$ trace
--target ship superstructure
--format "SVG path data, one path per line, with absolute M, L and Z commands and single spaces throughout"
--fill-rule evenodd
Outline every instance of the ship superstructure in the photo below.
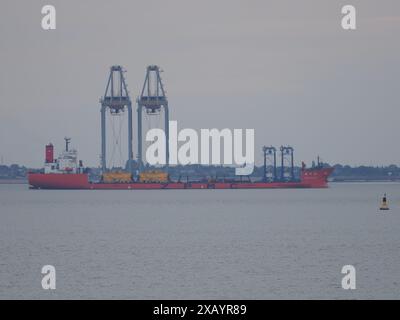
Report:
M 54 148 L 53 144 L 49 143 L 45 148 L 45 155 L 44 174 L 78 174 L 83 173 L 84 170 L 82 161 L 78 161 L 78 154 L 76 149 L 71 149 L 69 146 L 71 138 L 64 138 L 65 142 L 65 148 L 60 154 L 57 158 L 54 158 Z

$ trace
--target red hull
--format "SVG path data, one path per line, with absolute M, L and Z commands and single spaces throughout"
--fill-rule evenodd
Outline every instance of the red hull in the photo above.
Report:
M 29 185 L 33 188 L 38 189 L 116 189 L 120 190 L 141 189 L 231 189 L 257 189 L 280 188 L 323 188 L 327 187 L 327 179 L 332 172 L 334 168 L 322 168 L 318 169 L 308 169 L 302 170 L 300 181 L 290 182 L 209 182 L 180 182 L 158 183 L 90 183 L 87 174 L 53 174 L 31 173 L 28 176 Z

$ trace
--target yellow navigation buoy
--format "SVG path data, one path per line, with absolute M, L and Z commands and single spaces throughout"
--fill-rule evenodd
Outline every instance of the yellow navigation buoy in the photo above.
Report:
M 386 193 L 385 193 L 382 199 L 381 206 L 380 205 L 380 210 L 389 210 L 388 203 L 387 205 L 387 200 Z

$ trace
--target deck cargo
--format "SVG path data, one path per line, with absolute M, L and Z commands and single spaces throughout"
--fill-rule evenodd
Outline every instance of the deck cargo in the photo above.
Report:
M 164 183 L 168 182 L 169 178 L 167 173 L 166 172 L 158 171 L 144 171 L 146 172 L 141 172 L 139 175 L 139 182 L 144 183 L 153 183 L 151 182 L 160 183 Z
M 130 173 L 126 172 L 107 172 L 102 175 L 102 182 L 107 183 L 127 183 L 132 182 L 132 176 Z

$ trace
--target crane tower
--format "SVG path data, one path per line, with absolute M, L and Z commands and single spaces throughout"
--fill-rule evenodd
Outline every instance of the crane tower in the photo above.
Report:
M 103 173 L 107 171 L 106 156 L 106 119 L 107 111 L 109 111 L 111 116 L 119 115 L 127 109 L 128 111 L 128 171 L 132 173 L 132 162 L 133 158 L 132 143 L 132 106 L 124 76 L 123 73 L 124 71 L 121 65 L 115 65 L 110 68 L 110 73 L 108 79 L 104 96 L 100 99 L 101 107 L 101 164 Z
M 140 96 L 137 100 L 138 108 L 137 106 L 138 120 L 138 154 L 137 156 L 140 169 L 143 167 L 143 163 L 142 144 L 143 140 L 142 133 L 143 111 L 145 111 L 149 116 L 156 115 L 160 115 L 162 108 L 164 111 L 164 126 L 166 141 L 166 164 L 168 167 L 169 161 L 169 116 L 168 103 L 163 84 L 160 75 L 161 69 L 155 65 L 151 65 L 147 67 L 145 80 L 143 86 Z

